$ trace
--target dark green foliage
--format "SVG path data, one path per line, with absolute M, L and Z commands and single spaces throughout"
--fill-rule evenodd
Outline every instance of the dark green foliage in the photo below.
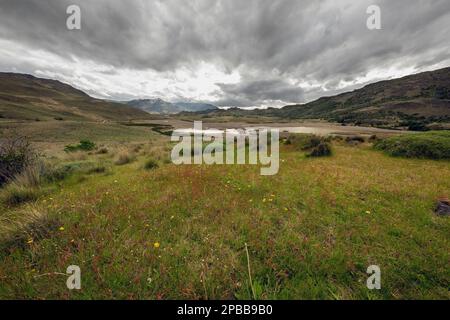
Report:
M 321 157 L 330 156 L 332 153 L 332 151 L 330 143 L 323 141 L 316 145 L 318 146 L 313 147 L 309 153 L 308 152 L 308 157 Z
M 290 135 L 287 139 L 288 143 L 294 146 L 297 150 L 302 151 L 307 151 L 307 156 L 312 157 L 316 157 L 329 156 L 332 154 L 332 150 L 330 140 L 331 139 L 314 135 Z
M 443 159 L 450 159 L 450 131 L 432 131 L 425 133 L 410 134 L 391 137 L 380 141 L 375 144 L 376 149 L 384 151 L 390 155 L 411 158 Z
M 159 167 L 158 163 L 154 160 L 152 159 L 150 159 L 146 161 L 144 168 L 147 170 L 151 170 L 155 169 Z
M 68 152 L 83 151 L 90 151 L 94 149 L 95 149 L 96 146 L 94 142 L 87 140 L 81 140 L 79 144 L 77 145 L 67 145 L 64 150 L 64 151 Z

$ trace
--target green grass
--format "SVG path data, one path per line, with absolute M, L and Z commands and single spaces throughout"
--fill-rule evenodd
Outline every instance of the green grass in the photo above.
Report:
M 394 136 L 377 142 L 375 146 L 377 149 L 385 151 L 388 155 L 412 158 L 445 159 L 450 159 L 450 131 L 433 131 L 431 132 Z
M 450 193 L 450 162 L 394 158 L 364 147 L 334 146 L 333 157 L 309 158 L 290 145 L 282 147 L 280 172 L 274 177 L 261 177 L 258 166 L 234 165 L 201 166 L 165 164 L 154 170 L 141 170 L 148 159 L 145 154 L 126 166 L 113 166 L 110 175 L 88 175 L 76 172 L 58 184 L 56 190 L 33 203 L 12 209 L 5 208 L 0 216 L 0 241 L 3 249 L 0 253 L 0 298 L 67 299 L 181 299 L 251 299 L 254 295 L 260 299 L 448 299 L 450 222 L 447 218 L 434 216 L 433 209 L 436 198 Z M 44 232 L 11 238 L 11 222 L 22 219 L 36 211 L 45 217 Z M 82 291 L 70 291 L 65 287 L 66 277 L 61 275 L 71 263 L 80 266 L 82 275 Z M 367 267 L 373 264 L 380 265 L 382 273 L 382 291 L 369 291 L 365 285 Z M 251 266 L 251 284 L 248 270 L 248 261 Z M 248 258 L 244 245 L 248 244 Z

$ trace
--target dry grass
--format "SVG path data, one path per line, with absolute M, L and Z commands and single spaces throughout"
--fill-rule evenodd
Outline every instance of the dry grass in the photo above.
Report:
M 114 162 L 117 165 L 123 165 L 128 164 L 134 161 L 136 158 L 135 154 L 127 150 L 121 150 L 117 155 Z
M 28 246 L 32 245 L 41 239 L 48 237 L 52 231 L 56 231 L 59 225 L 57 219 L 48 217 L 43 211 L 33 206 L 24 208 L 17 212 L 15 217 L 0 217 L 1 221 L 0 226 L 0 250 L 9 251 L 17 248 L 22 249 L 26 248 Z

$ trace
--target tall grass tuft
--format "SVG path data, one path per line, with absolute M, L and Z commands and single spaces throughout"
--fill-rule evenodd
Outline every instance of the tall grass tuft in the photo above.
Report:
M 57 218 L 51 218 L 44 212 L 30 206 L 19 211 L 16 218 L 12 219 L 9 217 L 1 217 L 2 219 L 0 226 L 0 250 L 8 252 L 6 251 L 16 248 L 24 248 L 32 244 L 41 239 L 48 237 L 53 230 L 57 230 L 59 224 Z
M 135 159 L 135 158 L 134 154 L 130 153 L 129 151 L 123 150 L 119 152 L 114 163 L 117 165 L 123 165 L 128 164 L 134 161 Z

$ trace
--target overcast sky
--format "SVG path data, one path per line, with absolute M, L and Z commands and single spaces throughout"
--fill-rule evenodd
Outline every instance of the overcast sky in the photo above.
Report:
M 64 81 L 96 97 L 119 100 L 156 97 L 171 101 L 205 101 L 221 106 L 279 106 L 310 101 L 319 97 L 358 88 L 368 83 L 427 70 L 450 66 L 450 0 L 178 0 L 0 0 L 0 71 L 20 72 Z M 68 30 L 66 26 L 66 9 L 71 3 L 81 7 L 81 30 Z M 376 3 L 381 9 L 382 30 L 370 30 L 366 27 L 367 7 Z

